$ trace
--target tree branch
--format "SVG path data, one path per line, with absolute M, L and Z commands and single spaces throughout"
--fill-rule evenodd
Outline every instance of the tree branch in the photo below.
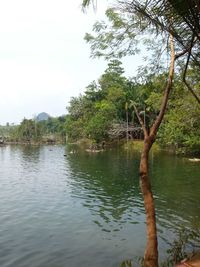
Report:
M 173 82 L 174 68 L 175 58 L 174 43 L 174 39 L 172 34 L 170 34 L 170 46 L 171 54 L 170 67 L 169 72 L 167 85 L 166 85 L 164 93 L 160 110 L 159 114 L 156 119 L 150 130 L 150 137 L 154 140 L 158 129 L 161 123 L 164 116 L 166 110 L 167 104 L 169 98 L 169 94 L 171 90 Z
M 188 50 L 188 55 L 185 68 L 183 75 L 183 81 L 185 85 L 186 85 L 188 89 L 192 94 L 200 105 L 200 99 L 194 91 L 188 82 L 187 83 L 186 76 L 188 67 L 190 58 L 193 45 L 194 35 L 191 42 L 191 45 L 189 51 Z
M 188 52 L 189 48 L 187 49 L 186 49 L 176 54 L 175 57 L 177 59 L 182 56 L 186 54 Z
M 141 117 L 140 116 L 136 106 L 134 103 L 132 103 L 133 107 L 139 122 L 142 128 L 144 133 L 144 137 L 147 138 L 149 136 L 148 133 L 148 132 Z
M 197 40 L 197 37 L 195 40 L 194 36 L 194 34 L 192 38 L 192 39 L 183 51 L 180 52 L 175 55 L 175 60 L 184 55 L 190 51 L 191 51 L 192 48 L 195 44 Z

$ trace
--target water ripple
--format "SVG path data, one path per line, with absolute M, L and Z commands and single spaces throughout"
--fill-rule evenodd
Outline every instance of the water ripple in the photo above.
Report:
M 139 187 L 138 170 L 139 159 L 137 155 L 132 156 L 116 151 L 110 151 L 96 155 L 89 155 L 83 151 L 77 151 L 71 155 L 65 146 L 44 146 L 38 147 L 24 146 L 0 147 L 0 160 L 1 164 L 0 173 L 0 267 L 62 267 L 66 266 L 75 267 L 80 265 L 84 267 L 93 266 L 97 267 L 108 266 L 116 266 L 125 258 L 130 258 L 134 256 L 142 256 L 145 244 L 145 215 L 142 197 Z M 154 159 L 151 169 L 151 173 L 156 202 L 159 237 L 161 247 L 166 249 L 171 239 L 175 238 L 183 225 L 189 229 L 195 229 L 199 227 L 200 215 L 199 198 L 200 194 L 199 189 L 196 185 L 199 177 L 199 167 L 195 165 L 186 166 L 185 162 L 162 155 Z M 188 167 L 193 176 L 189 175 Z M 179 172 L 175 171 L 178 165 Z

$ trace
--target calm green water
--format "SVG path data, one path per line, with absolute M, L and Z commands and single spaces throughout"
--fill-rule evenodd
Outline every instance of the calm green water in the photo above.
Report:
M 7 147 L 0 147 L 0 267 L 114 267 L 118 267 L 123 260 L 142 256 L 145 248 L 145 217 L 141 193 L 139 187 L 138 176 L 139 154 L 116 149 L 92 155 L 80 150 L 75 151 L 68 147 L 60 146 L 44 146 L 40 147 L 18 146 Z M 200 163 L 193 163 L 185 159 L 172 156 L 161 153 L 151 154 L 150 165 L 154 193 L 156 201 L 159 239 L 159 250 L 161 259 L 168 257 L 166 252 L 170 245 L 184 228 L 188 232 L 192 231 L 197 232 L 200 227 Z M 191 237 L 190 242 L 195 244 L 195 239 Z

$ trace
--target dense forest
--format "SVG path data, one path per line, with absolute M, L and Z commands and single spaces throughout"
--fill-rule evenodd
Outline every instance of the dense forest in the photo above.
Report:
M 36 142 L 65 142 L 67 134 L 69 142 L 73 142 L 83 139 L 89 139 L 95 144 L 99 144 L 103 142 L 113 142 L 117 140 L 126 139 L 132 140 L 139 139 L 143 139 L 143 133 L 134 108 L 135 104 L 148 129 L 159 112 L 160 105 L 167 73 L 151 74 L 140 73 L 135 77 L 127 78 L 124 73 L 125 71 L 120 60 L 114 59 L 109 61 L 107 68 L 98 81 L 92 81 L 86 88 L 84 94 L 77 97 L 72 97 L 67 109 L 67 115 L 56 118 L 48 118 L 48 120 L 38 121 L 31 119 L 24 119 L 19 126 L 8 126 L 0 127 L 0 136 L 6 136 L 8 141 L 17 142 L 25 142 L 29 141 Z M 178 153 L 190 153 L 197 154 L 200 150 L 200 110 L 197 102 L 190 93 L 184 86 L 181 79 L 181 72 L 177 72 L 174 83 L 165 117 L 158 133 L 157 143 L 162 147 L 173 148 Z M 200 88 L 200 83 L 198 73 L 195 69 L 190 69 L 190 76 L 196 88 Z
M 82 138 L 89 138 L 98 143 L 108 140 L 112 140 L 124 138 L 135 139 L 143 138 L 142 130 L 134 109 L 135 104 L 148 129 L 159 112 L 160 106 L 167 73 L 166 72 L 146 75 L 143 72 L 136 77 L 128 78 L 124 77 L 124 70 L 120 61 L 115 59 L 110 61 L 107 68 L 97 82 L 94 81 L 88 85 L 84 94 L 77 97 L 73 97 L 68 108 L 69 113 L 67 117 L 66 130 L 68 136 L 71 141 L 75 141 Z M 181 80 L 181 73 L 177 72 L 165 118 L 162 125 L 159 130 L 157 142 L 162 146 L 176 148 L 176 150 L 183 153 L 188 152 L 196 152 L 200 151 L 200 112 L 198 104 L 196 101 L 184 86 Z M 199 87 L 200 85 L 198 74 L 195 70 L 190 70 L 191 78 L 196 81 L 195 86 Z
M 56 118 L 50 117 L 46 120 L 37 121 L 36 118 L 32 119 L 26 119 L 25 117 L 19 125 L 12 125 L 0 126 L 0 135 L 2 139 L 4 142 L 15 143 L 46 143 L 65 142 L 66 134 L 65 126 L 66 120 L 66 116 L 61 116 Z

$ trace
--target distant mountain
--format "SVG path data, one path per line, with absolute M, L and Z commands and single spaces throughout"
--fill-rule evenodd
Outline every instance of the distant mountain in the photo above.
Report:
M 40 113 L 39 113 L 36 118 L 36 121 L 44 121 L 49 119 L 50 117 L 50 115 L 44 112 Z

